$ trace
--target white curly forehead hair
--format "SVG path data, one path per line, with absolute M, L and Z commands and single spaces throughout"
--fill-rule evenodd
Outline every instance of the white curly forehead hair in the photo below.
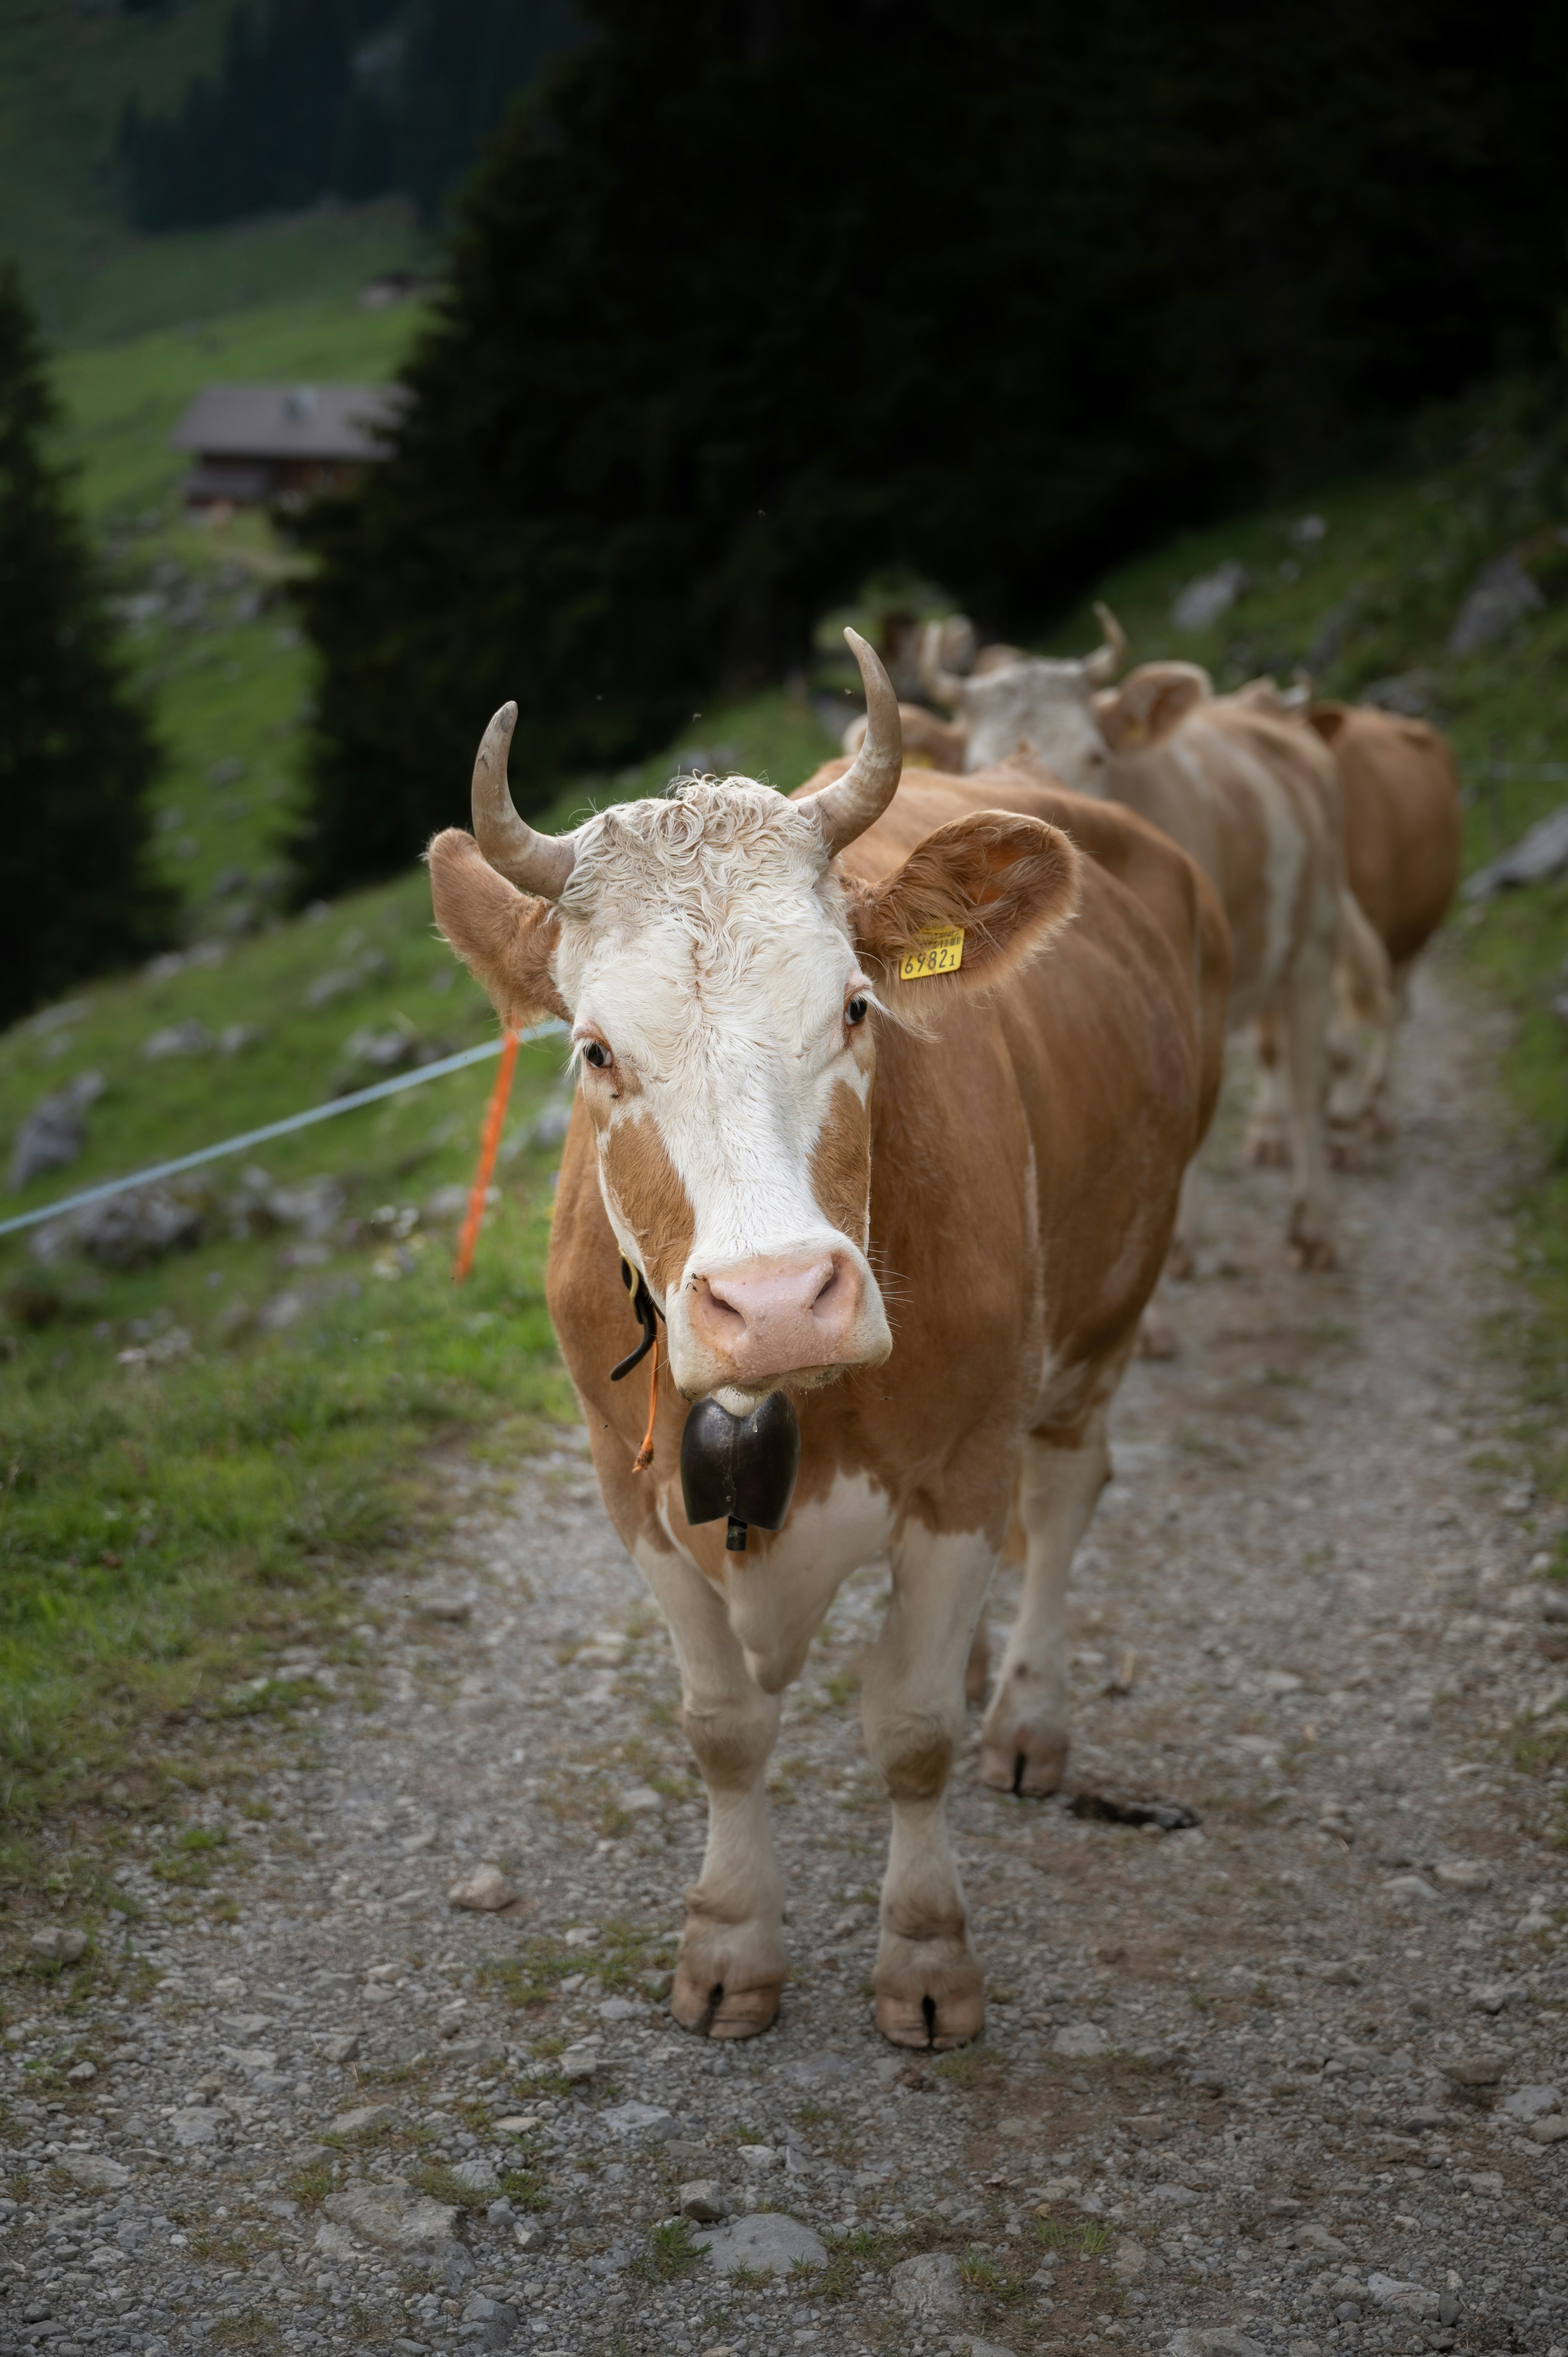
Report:
M 585 823 L 577 834 L 574 869 L 558 902 L 564 917 L 597 924 L 639 923 L 675 917 L 707 931 L 778 895 L 814 894 L 836 912 L 843 898 L 821 828 L 809 810 L 755 780 L 703 777 L 682 785 L 666 799 L 615 806 Z

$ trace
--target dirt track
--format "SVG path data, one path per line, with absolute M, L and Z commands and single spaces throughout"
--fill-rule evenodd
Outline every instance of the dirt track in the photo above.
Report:
M 235 1736 L 274 1815 L 238 1833 L 251 1863 L 204 1897 L 130 1873 L 146 1911 L 129 1944 L 156 1969 L 89 1998 L 71 2032 L 44 1997 L 5 2068 L 16 2163 L 0 2347 L 183 2352 L 220 2346 L 606 2352 L 1151 2349 L 1189 2357 L 1363 2350 L 1568 2350 L 1568 2163 L 1565 1915 L 1562 1713 L 1537 1717 L 1515 1763 L 1515 1722 L 1568 1683 L 1568 1625 L 1546 1621 L 1529 1566 L 1546 1537 L 1509 1440 L 1510 1372 L 1485 1339 L 1509 1300 L 1496 1202 L 1506 1156 L 1487 1076 L 1496 1036 L 1429 974 L 1401 1055 L 1398 1140 L 1341 1182 L 1343 1269 L 1303 1278 L 1283 1261 L 1283 1179 L 1238 1168 L 1235 1106 L 1216 1138 L 1200 1278 L 1170 1297 L 1179 1356 L 1134 1369 L 1116 1417 L 1116 1476 L 1079 1557 L 1071 1792 L 1185 1803 L 1202 1825 L 1165 1835 L 984 1792 L 964 1760 L 950 1812 L 992 1998 L 987 2046 L 936 2063 L 885 2049 L 867 2018 L 885 1813 L 862 1760 L 852 1682 L 882 1584 L 869 1569 L 844 1593 L 787 1710 L 775 1775 L 795 1975 L 777 2029 L 744 2048 L 709 2048 L 672 2029 L 653 1997 L 702 1841 L 666 1637 L 607 1528 L 574 1437 L 507 1489 L 495 1467 L 456 1468 L 466 1507 L 447 1561 L 366 1589 L 367 1672 L 291 1738 Z M 822 2238 L 826 2269 L 728 2282 L 673 2229 L 650 2241 L 687 2180 L 710 2179 L 734 2215 L 788 2216 Z M 460 2214 L 378 2225 L 343 2188 L 420 2176 Z M 522 1901 L 500 1917 L 449 1910 L 447 1885 L 486 1860 L 508 1871 Z M 78 2088 L 22 2078 L 71 2037 L 100 2070 Z M 71 2196 L 73 2153 L 120 2164 L 125 2183 Z M 368 2105 L 385 2113 L 323 2147 L 335 2116 Z M 237 1785 L 196 1812 L 238 1828 Z M 333 2063 L 322 2040 L 359 2032 L 358 2054 Z

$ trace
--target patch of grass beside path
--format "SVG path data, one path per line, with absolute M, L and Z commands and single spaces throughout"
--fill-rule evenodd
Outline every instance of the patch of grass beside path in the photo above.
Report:
M 542 1041 L 521 1056 L 504 1157 L 474 1273 L 460 1293 L 449 1280 L 453 1233 L 495 1067 L 482 1064 L 177 1182 L 202 1223 L 191 1245 L 138 1268 L 102 1268 L 73 1251 L 42 1257 L 29 1234 L 0 1244 L 0 1814 L 22 1823 L 145 1754 L 169 1714 L 224 1710 L 224 1695 L 314 1628 L 337 1625 L 360 1567 L 394 1547 L 417 1549 L 439 1506 L 431 1450 L 458 1434 L 491 1433 L 500 1457 L 575 1414 L 540 1294 L 557 1148 L 526 1143 L 541 1107 L 560 1086 L 561 1047 Z M 38 1099 L 88 1071 L 104 1079 L 80 1160 L 0 1200 L 18 1210 L 260 1125 L 378 1075 L 352 1043 L 406 1033 L 434 1053 L 490 1036 L 494 1017 L 430 929 L 427 882 L 421 874 L 339 907 L 327 922 L 295 921 L 170 977 L 145 975 L 91 987 L 61 1022 L 16 1026 L 0 1043 L 0 1140 L 5 1149 Z M 273 1189 L 328 1178 L 337 1190 L 322 1236 L 252 1209 L 257 1166 Z M 148 1060 L 148 1039 L 183 1025 L 205 1028 L 205 1048 Z M 253 1027 L 249 1043 L 224 1056 L 214 1039 L 228 1025 Z
M 444 1240 L 392 1276 L 363 1271 L 283 1331 L 225 1342 L 220 1294 L 205 1289 L 220 1254 L 198 1254 L 176 1270 L 111 1280 L 93 1308 L 119 1309 L 107 1338 L 84 1324 L 56 1324 L 19 1342 L 0 1397 L 5 1495 L 0 1510 L 0 1811 L 15 1823 L 114 1773 L 172 1717 L 242 1713 L 252 1696 L 238 1689 L 289 1643 L 338 1622 L 360 1569 L 397 1548 L 416 1561 L 440 1505 L 429 1453 L 436 1443 L 485 1426 L 498 1451 L 527 1449 L 542 1427 L 575 1415 L 539 1293 L 521 1273 L 539 1265 L 548 1197 L 532 1190 L 492 1219 L 474 1277 L 454 1299 Z M 124 1312 L 156 1292 L 202 1343 L 181 1359 L 121 1364 L 112 1345 L 128 1327 Z M 256 1708 L 286 1707 L 301 1699 L 306 1681 L 258 1695 Z

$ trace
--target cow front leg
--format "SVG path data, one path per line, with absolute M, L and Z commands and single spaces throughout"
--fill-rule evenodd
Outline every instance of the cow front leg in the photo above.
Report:
M 888 1786 L 892 1811 L 891 1841 L 881 1900 L 881 1931 L 875 1978 L 876 2027 L 895 2044 L 926 2049 L 952 2047 L 980 2035 L 984 2020 L 983 1975 L 969 1938 L 968 1915 L 944 1817 L 946 1787 L 963 1724 L 963 1684 L 972 1637 L 994 1567 L 995 1549 L 983 1534 L 936 1535 L 923 1531 L 908 1534 L 892 1550 L 892 1589 L 886 1622 L 863 1672 L 863 1719 L 869 1755 Z
M 993 1695 L 982 1732 L 981 1771 L 985 1783 L 1023 1795 L 1045 1796 L 1058 1790 L 1065 1771 L 1069 1738 L 1066 1609 L 1070 1563 L 1110 1472 L 1107 1405 L 1094 1410 L 1072 1448 L 1032 1433 L 1024 1439 L 1018 1499 L 1028 1546 L 1019 1612 L 1005 1648 Z
M 682 1685 L 682 1724 L 703 1774 L 709 1804 L 707 1844 L 701 1875 L 686 1894 L 687 1914 L 676 1962 L 670 2007 L 678 2023 L 697 2034 L 716 2038 L 748 2038 L 768 2029 L 777 2014 L 786 1967 L 782 1939 L 783 1889 L 775 1861 L 766 1792 L 766 1767 L 777 1737 L 781 1703 L 752 1680 L 722 1598 L 685 1557 L 639 1547 L 639 1563 L 665 1613 L 676 1649 Z

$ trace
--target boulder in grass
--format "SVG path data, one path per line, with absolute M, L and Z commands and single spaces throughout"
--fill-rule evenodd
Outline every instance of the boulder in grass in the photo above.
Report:
M 48 1926 L 33 1933 L 28 1943 L 30 1953 L 40 1960 L 72 1964 L 81 1958 L 87 1947 L 87 1932 L 76 1926 Z
M 8 1180 L 12 1190 L 23 1189 L 35 1177 L 66 1167 L 79 1157 L 85 1141 L 85 1113 L 103 1092 L 104 1082 L 99 1072 L 90 1071 L 79 1075 L 63 1088 L 41 1099 L 23 1122 L 15 1140 Z
M 173 1057 L 208 1054 L 217 1046 L 214 1036 L 199 1019 L 192 1017 L 155 1030 L 144 1043 L 142 1053 L 145 1060 L 161 1060 Z
M 1541 589 L 1515 554 L 1509 550 L 1483 567 L 1466 595 L 1449 637 L 1448 652 L 1455 656 L 1466 656 L 1499 641 L 1520 622 L 1542 610 L 1546 602 Z
M 743 2218 L 703 2239 L 714 2269 L 726 2276 L 743 2268 L 757 2275 L 769 2274 L 789 2276 L 800 2266 L 819 2267 L 825 2266 L 828 2253 L 819 2236 L 802 2222 L 781 2212 L 759 2212 Z
M 449 1903 L 455 1907 L 474 1911 L 497 1912 L 515 1903 L 520 1894 L 496 1865 L 485 1864 L 450 1886 L 447 1895 Z

